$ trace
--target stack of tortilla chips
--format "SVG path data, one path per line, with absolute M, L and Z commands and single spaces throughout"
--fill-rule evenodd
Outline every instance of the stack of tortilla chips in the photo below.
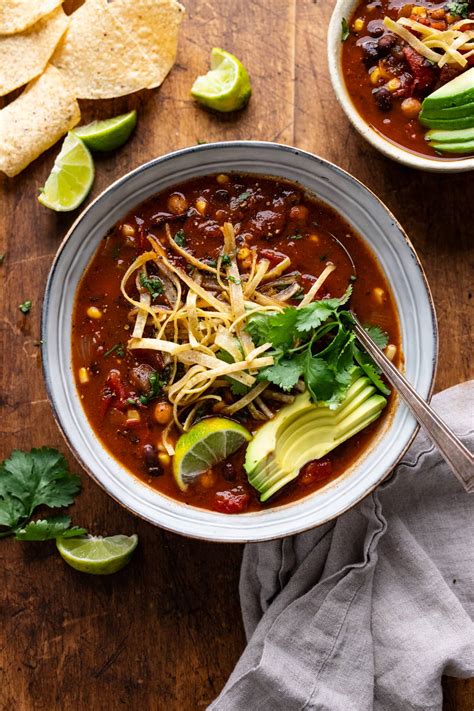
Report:
M 0 170 L 10 176 L 16 175 L 80 121 L 78 98 L 90 99 L 111 98 L 159 86 L 173 66 L 176 57 L 179 26 L 185 10 L 176 0 L 88 0 L 71 15 L 66 17 L 61 5 L 63 0 L 2 0 L 0 6 L 0 96 L 4 96 L 15 90 L 27 85 L 21 94 L 0 111 Z

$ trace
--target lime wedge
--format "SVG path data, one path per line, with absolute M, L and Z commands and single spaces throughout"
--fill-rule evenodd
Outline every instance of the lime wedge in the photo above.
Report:
M 97 575 L 107 575 L 121 570 L 129 561 L 138 543 L 138 536 L 135 534 L 131 536 L 117 535 L 108 537 L 58 538 L 56 543 L 58 551 L 62 557 L 70 566 L 79 571 Z
M 106 120 L 96 121 L 81 127 L 77 128 L 73 131 L 87 146 L 91 151 L 109 151 L 117 149 L 126 142 L 136 125 L 137 119 L 137 113 L 135 110 Z
M 211 417 L 200 421 L 178 439 L 173 460 L 173 472 L 176 482 L 181 490 L 185 491 L 190 483 L 196 480 L 198 476 L 214 465 L 224 460 L 251 439 L 251 434 L 241 425 L 229 419 L 220 417 Z
M 88 149 L 80 139 L 72 133 L 68 133 L 64 141 L 60 152 L 55 161 L 52 171 L 38 197 L 39 202 L 46 207 L 59 212 L 74 210 L 83 202 L 90 190 L 94 179 L 94 166 L 92 157 Z
M 211 54 L 211 70 L 205 75 L 199 76 L 195 81 L 191 90 L 192 96 L 201 104 L 217 111 L 226 112 L 242 109 L 248 102 L 252 92 L 250 78 L 243 64 L 233 55 L 219 48 L 213 48 Z

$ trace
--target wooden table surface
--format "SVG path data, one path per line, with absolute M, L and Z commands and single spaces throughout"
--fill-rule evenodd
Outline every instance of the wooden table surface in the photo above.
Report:
M 262 139 L 291 144 L 321 155 L 354 174 L 385 201 L 408 232 L 427 272 L 439 318 L 440 356 L 436 390 L 472 378 L 472 359 L 469 240 L 472 235 L 472 175 L 438 176 L 412 171 L 381 157 L 352 130 L 336 101 L 330 85 L 326 60 L 326 29 L 333 3 L 326 0 L 188 0 L 177 63 L 160 90 L 110 101 L 82 103 L 84 122 L 138 108 L 139 124 L 133 139 L 117 153 L 98 159 L 93 197 L 119 176 L 153 157 L 197 142 L 230 139 Z M 138 532 L 141 544 L 130 566 L 115 576 L 101 579 L 77 573 L 64 564 L 50 544 L 0 543 L 0 709 L 15 711 L 78 709 L 96 711 L 121 709 L 183 711 L 202 709 L 218 694 L 244 646 L 237 590 L 241 547 L 188 540 L 153 527 L 125 512 L 82 472 L 83 491 L 73 509 L 74 521 L 99 534 Z M 53 420 L 43 384 L 38 347 L 42 295 L 52 257 L 76 214 L 57 215 L 40 206 L 34 197 L 48 175 L 57 151 L 56 146 L 14 179 L 1 182 L 0 253 L 7 253 L 0 271 L 1 404 L 1 457 L 6 457 L 13 448 L 25 449 L 46 444 L 67 450 Z M 212 46 L 222 46 L 242 58 L 252 77 L 254 93 L 248 109 L 235 116 L 215 116 L 194 106 L 188 91 L 196 74 L 206 71 Z M 445 682 L 445 710 L 470 711 L 474 708 L 474 682 L 449 680 Z M 27 299 L 34 301 L 30 315 L 22 316 L 17 305 Z M 81 467 L 69 456 L 74 472 Z

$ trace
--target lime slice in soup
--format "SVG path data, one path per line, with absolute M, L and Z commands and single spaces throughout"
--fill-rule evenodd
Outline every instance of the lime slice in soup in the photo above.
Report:
M 195 81 L 190 92 L 198 102 L 207 107 L 222 112 L 227 112 L 241 109 L 247 104 L 252 92 L 250 78 L 247 71 L 241 62 L 233 55 L 219 48 L 213 48 L 211 54 L 211 70 L 205 75 L 199 76 Z
M 178 439 L 173 460 L 173 474 L 180 489 L 185 491 L 190 483 L 196 480 L 198 476 L 219 462 L 223 461 L 251 439 L 251 435 L 245 427 L 227 418 L 212 417 L 200 421 Z
M 135 534 L 131 536 L 119 535 L 107 537 L 61 538 L 57 539 L 57 547 L 61 556 L 70 566 L 79 571 L 97 575 L 107 575 L 121 570 L 129 561 L 138 543 L 138 536 Z
M 93 122 L 75 129 L 74 132 L 87 146 L 91 151 L 109 151 L 117 149 L 125 143 L 128 139 L 136 125 L 137 119 L 137 113 L 135 110 L 109 119 Z
M 39 202 L 46 207 L 59 212 L 74 210 L 83 202 L 90 190 L 94 179 L 94 166 L 92 157 L 87 147 L 74 133 L 69 133 L 66 137 L 60 152 L 56 159 L 52 170 L 38 198 Z

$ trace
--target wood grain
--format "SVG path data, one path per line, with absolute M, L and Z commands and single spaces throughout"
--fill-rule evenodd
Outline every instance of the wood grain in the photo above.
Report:
M 104 102 L 82 102 L 84 122 L 135 108 L 139 110 L 139 128 L 130 142 L 118 153 L 98 159 L 94 196 L 120 175 L 159 154 L 203 140 L 260 139 L 291 143 L 319 154 L 345 168 L 371 187 L 389 206 L 407 230 L 424 264 L 433 292 L 440 324 L 440 361 L 437 390 L 471 377 L 472 267 L 469 262 L 472 233 L 472 178 L 465 175 L 442 177 L 410 171 L 379 156 L 349 126 L 331 91 L 325 55 L 326 26 L 333 3 L 311 0 L 188 0 L 177 65 L 160 90 Z M 130 567 L 109 579 L 94 579 L 67 568 L 50 545 L 2 542 L 0 574 L 0 708 L 10 711 L 127 709 L 181 711 L 204 709 L 222 687 L 244 645 L 238 598 L 239 546 L 224 546 L 187 540 L 144 523 L 123 511 L 82 473 L 83 491 L 72 511 L 75 521 L 98 533 L 138 532 L 141 544 Z M 53 255 L 75 215 L 57 215 L 39 206 L 34 195 L 49 173 L 57 148 L 53 148 L 16 178 L 0 183 L 0 252 L 7 255 L 0 272 L 0 400 L 1 410 L 0 455 L 3 459 L 13 449 L 49 444 L 67 450 L 53 421 L 44 390 L 37 345 L 42 292 Z M 237 116 L 217 117 L 197 108 L 188 97 L 189 88 L 196 74 L 206 70 L 211 46 L 222 46 L 242 57 L 253 79 L 254 95 L 248 109 Z M 445 680 L 445 710 L 473 711 L 474 682 Z M 33 302 L 32 312 L 25 318 L 17 305 L 29 297 Z M 67 2 L 69 12 L 78 3 Z M 69 457 L 73 470 L 80 469 Z

